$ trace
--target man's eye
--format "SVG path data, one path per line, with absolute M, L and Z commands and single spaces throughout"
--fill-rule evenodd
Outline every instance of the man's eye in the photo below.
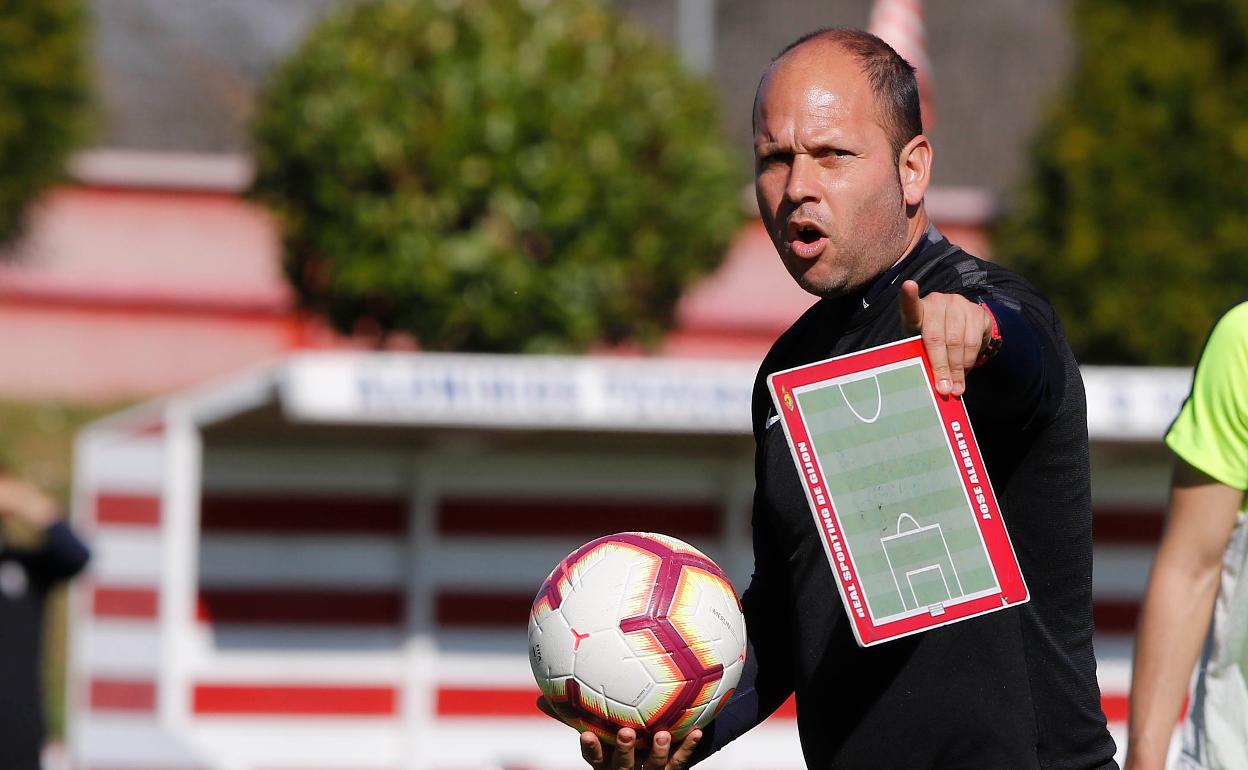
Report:
M 761 157 L 759 162 L 764 166 L 788 165 L 791 161 L 791 155 L 784 153 L 773 153 Z

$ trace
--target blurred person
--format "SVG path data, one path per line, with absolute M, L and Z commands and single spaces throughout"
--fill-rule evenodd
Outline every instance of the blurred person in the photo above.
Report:
M 1248 556 L 1248 528 L 1244 525 L 1248 476 L 1248 301 L 1247 297 L 1218 320 L 1199 359 L 1191 392 L 1165 439 L 1176 457 L 1166 524 L 1151 573 L 1140 622 L 1133 669 L 1126 767 L 1130 770 L 1162 770 L 1168 749 L 1199 656 L 1190 709 L 1184 724 L 1179 766 L 1185 770 L 1225 770 L 1248 767 Z
M 5 770 L 39 770 L 45 732 L 41 686 L 45 602 L 49 589 L 81 571 L 89 559 L 88 550 L 61 517 L 54 501 L 37 487 L 19 479 L 0 468 L 0 574 L 0 766 Z M 11 533 L 22 528 L 34 531 L 37 542 L 29 545 L 19 544 Z
M 619 730 L 616 748 L 605 748 L 593 733 L 581 734 L 582 756 L 595 769 L 683 768 L 694 764 L 758 724 L 796 693 L 799 737 L 809 768 L 1010 768 L 1116 769 L 1096 679 L 1091 606 L 1091 515 L 1086 406 L 1079 370 L 1051 304 L 1023 279 L 999 266 L 974 258 L 944 238 L 929 221 L 924 205 L 934 151 L 923 131 L 914 69 L 878 38 L 857 30 L 832 29 L 806 35 L 780 53 L 763 76 L 754 102 L 755 184 L 760 213 L 782 262 L 798 285 L 821 299 L 778 339 L 759 370 L 752 406 L 757 465 L 753 523 L 755 571 L 743 599 L 751 648 L 738 690 L 714 722 L 674 746 L 668 733 L 656 733 L 651 751 L 643 757 L 632 729 Z M 870 648 L 857 646 L 765 381 L 774 372 L 917 335 L 922 336 L 941 398 L 964 398 L 1029 589 L 1031 602 Z

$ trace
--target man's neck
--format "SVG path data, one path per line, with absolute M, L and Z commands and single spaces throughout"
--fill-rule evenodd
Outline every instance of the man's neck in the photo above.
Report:
M 938 242 L 941 238 L 941 234 L 928 222 L 917 239 L 912 240 L 905 254 L 867 286 L 861 297 L 862 308 L 866 309 L 873 303 L 887 287 L 895 283 L 897 279 L 905 269 L 904 265 L 931 244 Z M 927 217 L 922 217 L 925 222 Z
M 890 265 L 890 269 L 898 264 L 914 251 L 915 247 L 926 237 L 930 222 L 924 206 L 920 205 L 916 214 L 908 223 L 908 239 L 905 247 L 895 261 Z

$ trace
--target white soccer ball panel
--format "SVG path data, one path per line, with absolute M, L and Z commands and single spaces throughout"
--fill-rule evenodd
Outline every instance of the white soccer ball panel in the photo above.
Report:
M 743 618 L 735 595 L 730 586 L 718 576 L 698 568 L 686 567 L 682 572 L 675 597 L 668 617 L 705 667 L 724 666 L 744 658 L 746 643 Z
M 728 696 L 729 692 L 736 689 L 743 671 L 744 665 L 744 660 L 734 661 L 729 665 L 725 666 L 722 676 L 717 685 L 713 700 L 718 701 Z
M 644 720 L 649 721 L 660 715 L 688 684 L 682 680 L 669 680 L 656 683 L 644 699 L 638 706 L 640 712 Z
M 580 693 L 582 706 L 601 717 L 611 720 L 621 726 L 644 727 L 644 721 L 638 709 L 632 705 L 624 704 L 606 696 L 597 690 L 591 689 L 582 682 Z
M 631 726 L 637 728 L 644 728 L 645 721 L 639 709 L 634 706 L 620 703 L 608 697 L 604 699 L 607 709 L 607 717 L 618 724 Z
M 624 635 L 632 651 L 656 683 L 682 683 L 685 678 L 672 656 L 672 651 L 666 650 L 650 628 L 643 628 Z
M 660 561 L 659 556 L 620 544 L 610 543 L 597 548 L 568 569 L 569 589 L 563 596 L 560 607 L 570 627 L 581 633 L 599 632 L 616 627 L 627 612 L 640 613 L 647 607 L 654 580 Z
M 545 613 L 541 618 L 531 617 L 528 640 L 531 666 L 539 685 L 546 680 L 566 677 L 572 675 L 574 662 L 574 638 L 562 612 L 556 610 Z
M 574 676 L 584 687 L 592 689 L 621 704 L 636 706 L 653 686 L 654 681 L 641 661 L 635 655 L 618 629 L 613 628 L 603 632 L 596 632 L 581 640 L 574 662 Z

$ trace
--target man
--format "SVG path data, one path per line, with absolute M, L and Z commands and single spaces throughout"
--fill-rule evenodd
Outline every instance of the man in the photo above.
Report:
M 923 202 L 930 176 L 932 148 L 922 129 L 914 70 L 881 40 L 857 30 L 833 29 L 806 36 L 779 54 L 761 81 L 754 107 L 756 190 L 761 216 L 785 267 L 802 288 L 822 298 L 777 340 L 758 373 L 753 406 L 757 482 L 753 520 L 755 572 L 743 599 L 752 648 L 737 694 L 706 731 L 694 731 L 677 747 L 661 732 L 643 766 L 649 768 L 686 768 L 760 722 L 795 692 L 803 753 L 809 768 L 976 768 L 1112 768 L 1114 748 L 1101 713 L 1092 646 L 1090 500 L 1085 399 L 1078 371 L 1051 305 L 1021 278 L 953 247 L 929 224 Z M 794 464 L 764 385 L 769 373 L 916 335 L 922 334 L 941 397 L 965 399 L 1031 595 L 1030 603 L 867 649 L 857 647 Z M 624 729 L 610 752 L 589 732 L 581 736 L 582 755 L 596 768 L 632 768 L 638 760 L 633 730 Z
M 1248 565 L 1248 527 L 1244 526 L 1245 492 L 1248 488 L 1248 303 L 1246 299 L 1227 312 L 1216 325 L 1198 364 L 1191 392 L 1165 440 L 1176 456 L 1166 528 L 1151 573 L 1137 640 L 1130 708 L 1128 770 L 1162 770 L 1196 658 L 1204 645 L 1191 706 L 1184 728 L 1181 768 L 1220 770 L 1248 767 L 1248 585 L 1243 578 Z
M 40 533 L 40 545 L 32 548 L 19 548 L 0 540 L 0 759 L 0 765 L 7 770 L 39 770 L 44 734 L 43 714 L 40 681 L 45 598 L 51 586 L 78 573 L 89 559 L 86 548 L 58 516 L 54 502 L 37 488 L 0 470 L 0 520 L 11 528 L 13 520 Z

